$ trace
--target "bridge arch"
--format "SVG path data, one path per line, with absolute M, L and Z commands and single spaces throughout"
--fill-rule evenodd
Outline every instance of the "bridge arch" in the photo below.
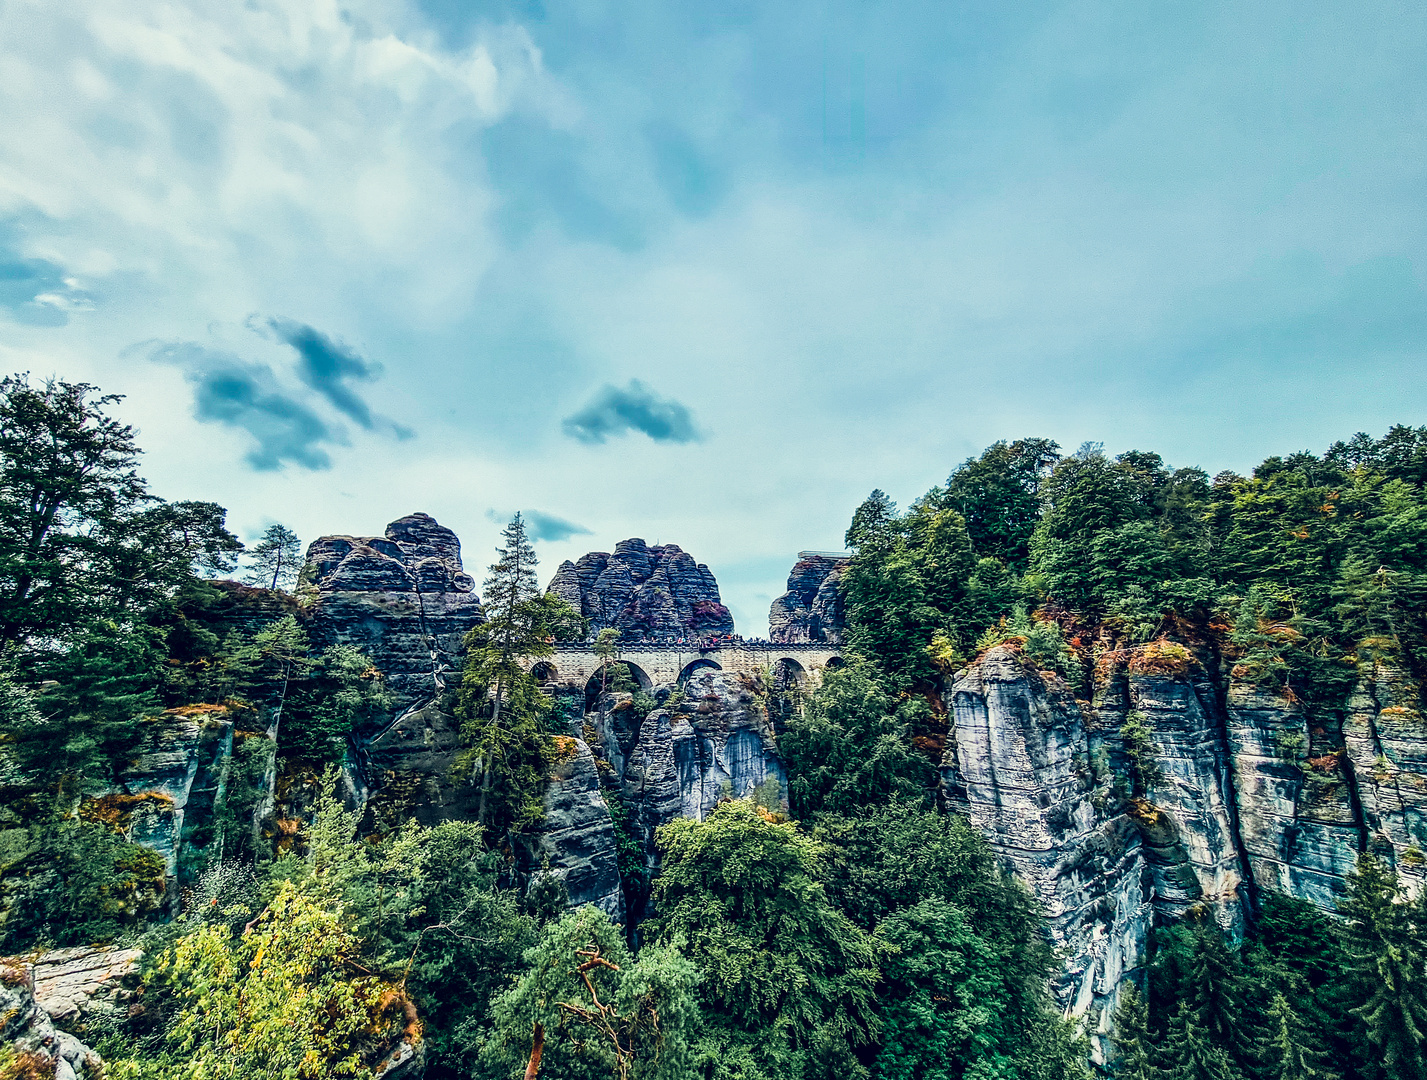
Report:
M 536 663 L 531 669 L 530 673 L 532 677 L 538 684 L 546 685 L 558 682 L 559 674 L 557 667 L 549 661 L 543 660 Z
M 775 689 L 792 689 L 806 686 L 808 679 L 808 672 L 802 663 L 791 657 L 781 657 L 771 665 Z
M 845 666 L 845 661 L 841 656 L 835 655 L 828 658 L 823 667 L 827 670 L 833 670 Z
M 610 664 L 611 668 L 622 665 L 638 691 L 647 692 L 652 688 L 653 682 L 648 673 L 640 666 L 630 661 L 622 659 Z M 594 710 L 600 697 L 602 682 L 602 672 L 597 668 L 585 684 L 586 711 Z
M 684 666 L 679 673 L 677 680 L 678 686 L 683 686 L 692 675 L 701 670 L 723 670 L 722 665 L 707 657 L 699 657 Z

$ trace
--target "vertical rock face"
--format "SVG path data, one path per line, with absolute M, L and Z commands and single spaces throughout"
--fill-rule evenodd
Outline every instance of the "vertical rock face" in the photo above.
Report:
M 89 801 L 82 808 L 83 815 L 106 822 L 130 841 L 150 848 L 163 858 L 171 897 L 176 897 L 175 887 L 184 857 L 201 856 L 203 839 L 212 822 L 216 802 L 224 784 L 232 754 L 234 720 L 226 706 L 200 705 L 168 710 L 150 723 L 134 758 L 118 777 L 117 789 Z
M 1362 846 L 1364 832 L 1355 808 L 1345 758 L 1332 745 L 1337 736 L 1320 728 L 1315 735 L 1297 704 L 1247 682 L 1232 681 L 1227 696 L 1232 764 L 1239 813 L 1240 833 L 1255 884 L 1309 901 L 1327 911 L 1334 911 Z
M 794 566 L 787 581 L 787 591 L 772 601 L 769 617 L 770 640 L 780 643 L 804 643 L 815 642 L 840 643 L 845 626 L 844 609 L 838 586 L 849 560 L 809 553 L 805 553 Z
M 1359 799 L 1365 847 L 1394 862 L 1403 881 L 1415 894 L 1427 886 L 1427 771 L 1427 721 L 1421 710 L 1421 689 L 1404 671 L 1378 664 L 1367 673 L 1350 700 L 1343 730 L 1347 766 Z
M 743 797 L 771 778 L 786 795 L 786 775 L 777 753 L 776 736 L 753 678 L 706 669 L 689 677 L 682 700 L 675 709 L 659 708 L 645 716 L 620 777 L 632 837 L 645 851 L 649 866 L 654 867 L 654 833 L 658 826 L 681 816 L 702 820 L 724 796 Z
M 565 884 L 571 907 L 593 904 L 621 923 L 625 919 L 624 899 L 616 853 L 616 838 L 611 815 L 602 792 L 594 756 L 585 742 L 571 737 L 559 737 L 561 757 L 556 763 L 544 798 L 545 818 L 538 833 L 521 839 L 523 871 L 528 875 L 546 871 Z
M 697 562 L 675 544 L 648 547 L 642 539 L 619 541 L 613 553 L 595 552 L 561 564 L 546 591 L 561 598 L 590 620 L 591 633 L 610 627 L 619 629 L 627 639 L 651 639 L 728 634 L 734 632 L 733 618 L 721 602 L 717 583 L 706 565 Z
M 401 709 L 429 696 L 449 684 L 458 670 L 464 634 L 484 619 L 472 578 L 462 569 L 460 543 L 455 534 L 424 513 L 414 513 L 389 524 L 383 537 L 323 536 L 309 546 L 304 574 L 319 593 L 309 612 L 309 632 L 317 644 L 348 643 L 360 647 L 384 673 Z
M 1115 803 L 1107 777 L 1094 771 L 1092 725 L 1064 682 L 1029 670 L 1012 648 L 997 647 L 957 675 L 948 689 L 956 751 L 950 784 L 964 788 L 971 820 L 1045 907 L 1053 938 L 1066 955 L 1066 965 L 1053 987 L 1061 1006 L 1082 1015 L 1100 1007 L 1102 1027 L 1108 1022 L 1122 979 L 1141 964 L 1143 947 L 1153 916 L 1154 886 L 1138 825 Z
M 1125 750 L 1119 732 L 1132 715 L 1142 718 L 1152 735 L 1156 763 L 1163 776 L 1143 800 L 1131 800 L 1126 807 L 1141 829 L 1146 862 L 1153 878 L 1156 911 L 1164 918 L 1178 919 L 1192 906 L 1208 905 L 1224 927 L 1236 933 L 1243 926 L 1240 889 L 1245 880 L 1233 795 L 1226 718 L 1211 680 L 1184 648 L 1152 645 L 1124 651 L 1101 660 L 1095 706 L 1107 755 L 1128 773 Z

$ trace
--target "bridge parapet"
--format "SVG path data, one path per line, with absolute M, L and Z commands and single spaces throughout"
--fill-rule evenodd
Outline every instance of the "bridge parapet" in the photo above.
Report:
M 646 687 L 671 686 L 683 680 L 694 670 L 711 667 L 719 670 L 752 673 L 781 664 L 799 681 L 817 682 L 826 668 L 844 662 L 840 647 L 823 643 L 782 644 L 763 641 L 735 641 L 685 644 L 661 642 L 628 643 L 618 646 L 614 658 L 631 666 L 640 683 Z M 599 672 L 600 660 L 593 647 L 585 643 L 562 642 L 553 644 L 554 655 L 545 659 L 527 658 L 525 664 L 528 670 L 540 669 L 545 682 L 582 689 Z

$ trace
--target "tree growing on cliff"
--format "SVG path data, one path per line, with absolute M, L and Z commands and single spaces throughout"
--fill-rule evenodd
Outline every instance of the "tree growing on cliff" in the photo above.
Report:
M 300 547 L 297 535 L 280 523 L 274 523 L 266 529 L 259 540 L 249 551 L 250 565 L 244 579 L 247 584 L 272 590 L 289 589 L 296 583 L 301 564 Z
M 553 655 L 552 640 L 583 637 L 583 618 L 557 596 L 540 593 L 536 581 L 537 559 L 519 512 L 502 533 L 504 542 L 483 586 L 487 621 L 470 631 L 466 639 L 467 654 L 458 706 L 466 749 L 457 763 L 481 788 L 478 816 L 499 837 L 507 828 L 528 825 L 540 817 L 540 794 L 555 751 L 545 733 L 545 722 L 553 707 L 525 666 L 530 662 Z

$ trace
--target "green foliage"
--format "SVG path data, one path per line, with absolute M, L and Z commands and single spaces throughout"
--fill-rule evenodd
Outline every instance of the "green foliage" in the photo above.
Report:
M 347 738 L 355 731 L 370 730 L 389 716 L 392 700 L 381 673 L 373 667 L 368 657 L 353 645 L 331 645 L 318 656 L 287 705 L 288 718 L 279 736 L 279 753 L 315 763 L 336 762 L 342 758 Z
M 1138 797 L 1151 797 L 1156 786 L 1163 782 L 1164 774 L 1157 757 L 1155 736 L 1144 716 L 1137 711 L 1131 709 L 1120 729 L 1120 735 L 1131 782 L 1131 795 Z
M 117 1080 L 214 1076 L 303 1080 L 336 1077 L 366 1078 L 403 1036 L 420 1038 L 420 1026 L 400 985 L 361 972 L 359 941 L 345 928 L 341 908 L 325 906 L 285 882 L 251 931 L 237 936 L 225 925 L 208 924 L 180 939 L 159 961 L 150 981 L 157 992 L 169 994 L 177 1004 L 176 1019 L 165 1035 L 165 1052 L 156 1060 L 135 1059 L 111 1061 L 109 1074 Z
M 657 836 L 665 867 L 654 883 L 655 917 L 649 925 L 649 941 L 672 947 L 696 964 L 702 977 L 699 990 L 705 1024 L 694 1051 L 695 1074 L 712 1078 L 857 1078 L 867 1074 L 854 1052 L 875 1037 L 874 992 L 880 950 L 875 941 L 832 905 L 819 879 L 824 858 L 823 845 L 744 800 L 721 803 L 702 823 L 682 818 L 661 827 Z
M 1112 1043 L 1115 1053 L 1111 1074 L 1119 1080 L 1155 1080 L 1158 1075 L 1153 1063 L 1153 1048 L 1149 1028 L 1148 1009 L 1137 987 L 1131 982 L 1122 987 L 1114 1016 Z
M 856 661 L 825 673 L 822 683 L 801 714 L 790 716 L 779 746 L 789 777 L 789 798 L 794 814 L 806 818 L 825 811 L 840 813 L 894 799 L 924 797 L 936 774 L 930 760 L 912 745 L 912 719 L 920 703 L 910 699 L 894 700 L 866 662 Z
M 693 990 L 698 972 L 673 949 L 647 945 L 635 959 L 626 948 L 621 930 L 596 908 L 585 906 L 546 926 L 535 944 L 525 953 L 526 974 L 492 1004 L 493 1030 L 483 1055 L 491 1076 L 522 1076 L 534 1042 L 541 1044 L 540 1075 L 557 1080 L 608 1078 L 615 1080 L 680 1080 L 688 1075 L 689 1041 L 698 1020 Z
M 23 842 L 10 852 L 10 865 L 5 868 L 7 898 L 0 947 L 8 955 L 38 946 L 66 947 L 110 940 L 159 912 L 166 895 L 164 860 L 148 848 L 128 842 L 102 822 L 64 817 L 39 821 L 25 830 Z
M 466 641 L 467 654 L 457 709 L 462 721 L 461 735 L 467 750 L 458 758 L 457 773 L 474 777 L 480 785 L 479 818 L 497 836 L 530 828 L 541 819 L 543 789 L 556 753 L 546 728 L 553 706 L 524 665 L 528 660 L 553 655 L 550 641 L 583 634 L 583 618 L 559 598 L 539 592 L 535 580 L 536 557 L 519 513 L 503 531 L 504 543 L 484 585 L 487 621 L 469 632 Z
M 280 588 L 290 589 L 296 584 L 301 564 L 300 547 L 297 535 L 280 523 L 274 523 L 267 528 L 259 539 L 248 552 L 249 567 L 244 579 L 248 585 L 275 590 Z
M 1427 907 L 1421 899 L 1408 904 L 1394 870 L 1369 853 L 1362 854 L 1350 879 L 1348 895 L 1339 908 L 1347 921 L 1345 948 L 1350 1007 L 1361 1052 L 1366 1060 L 1377 1062 L 1385 1080 L 1421 1080 L 1427 1073 L 1427 939 Z

